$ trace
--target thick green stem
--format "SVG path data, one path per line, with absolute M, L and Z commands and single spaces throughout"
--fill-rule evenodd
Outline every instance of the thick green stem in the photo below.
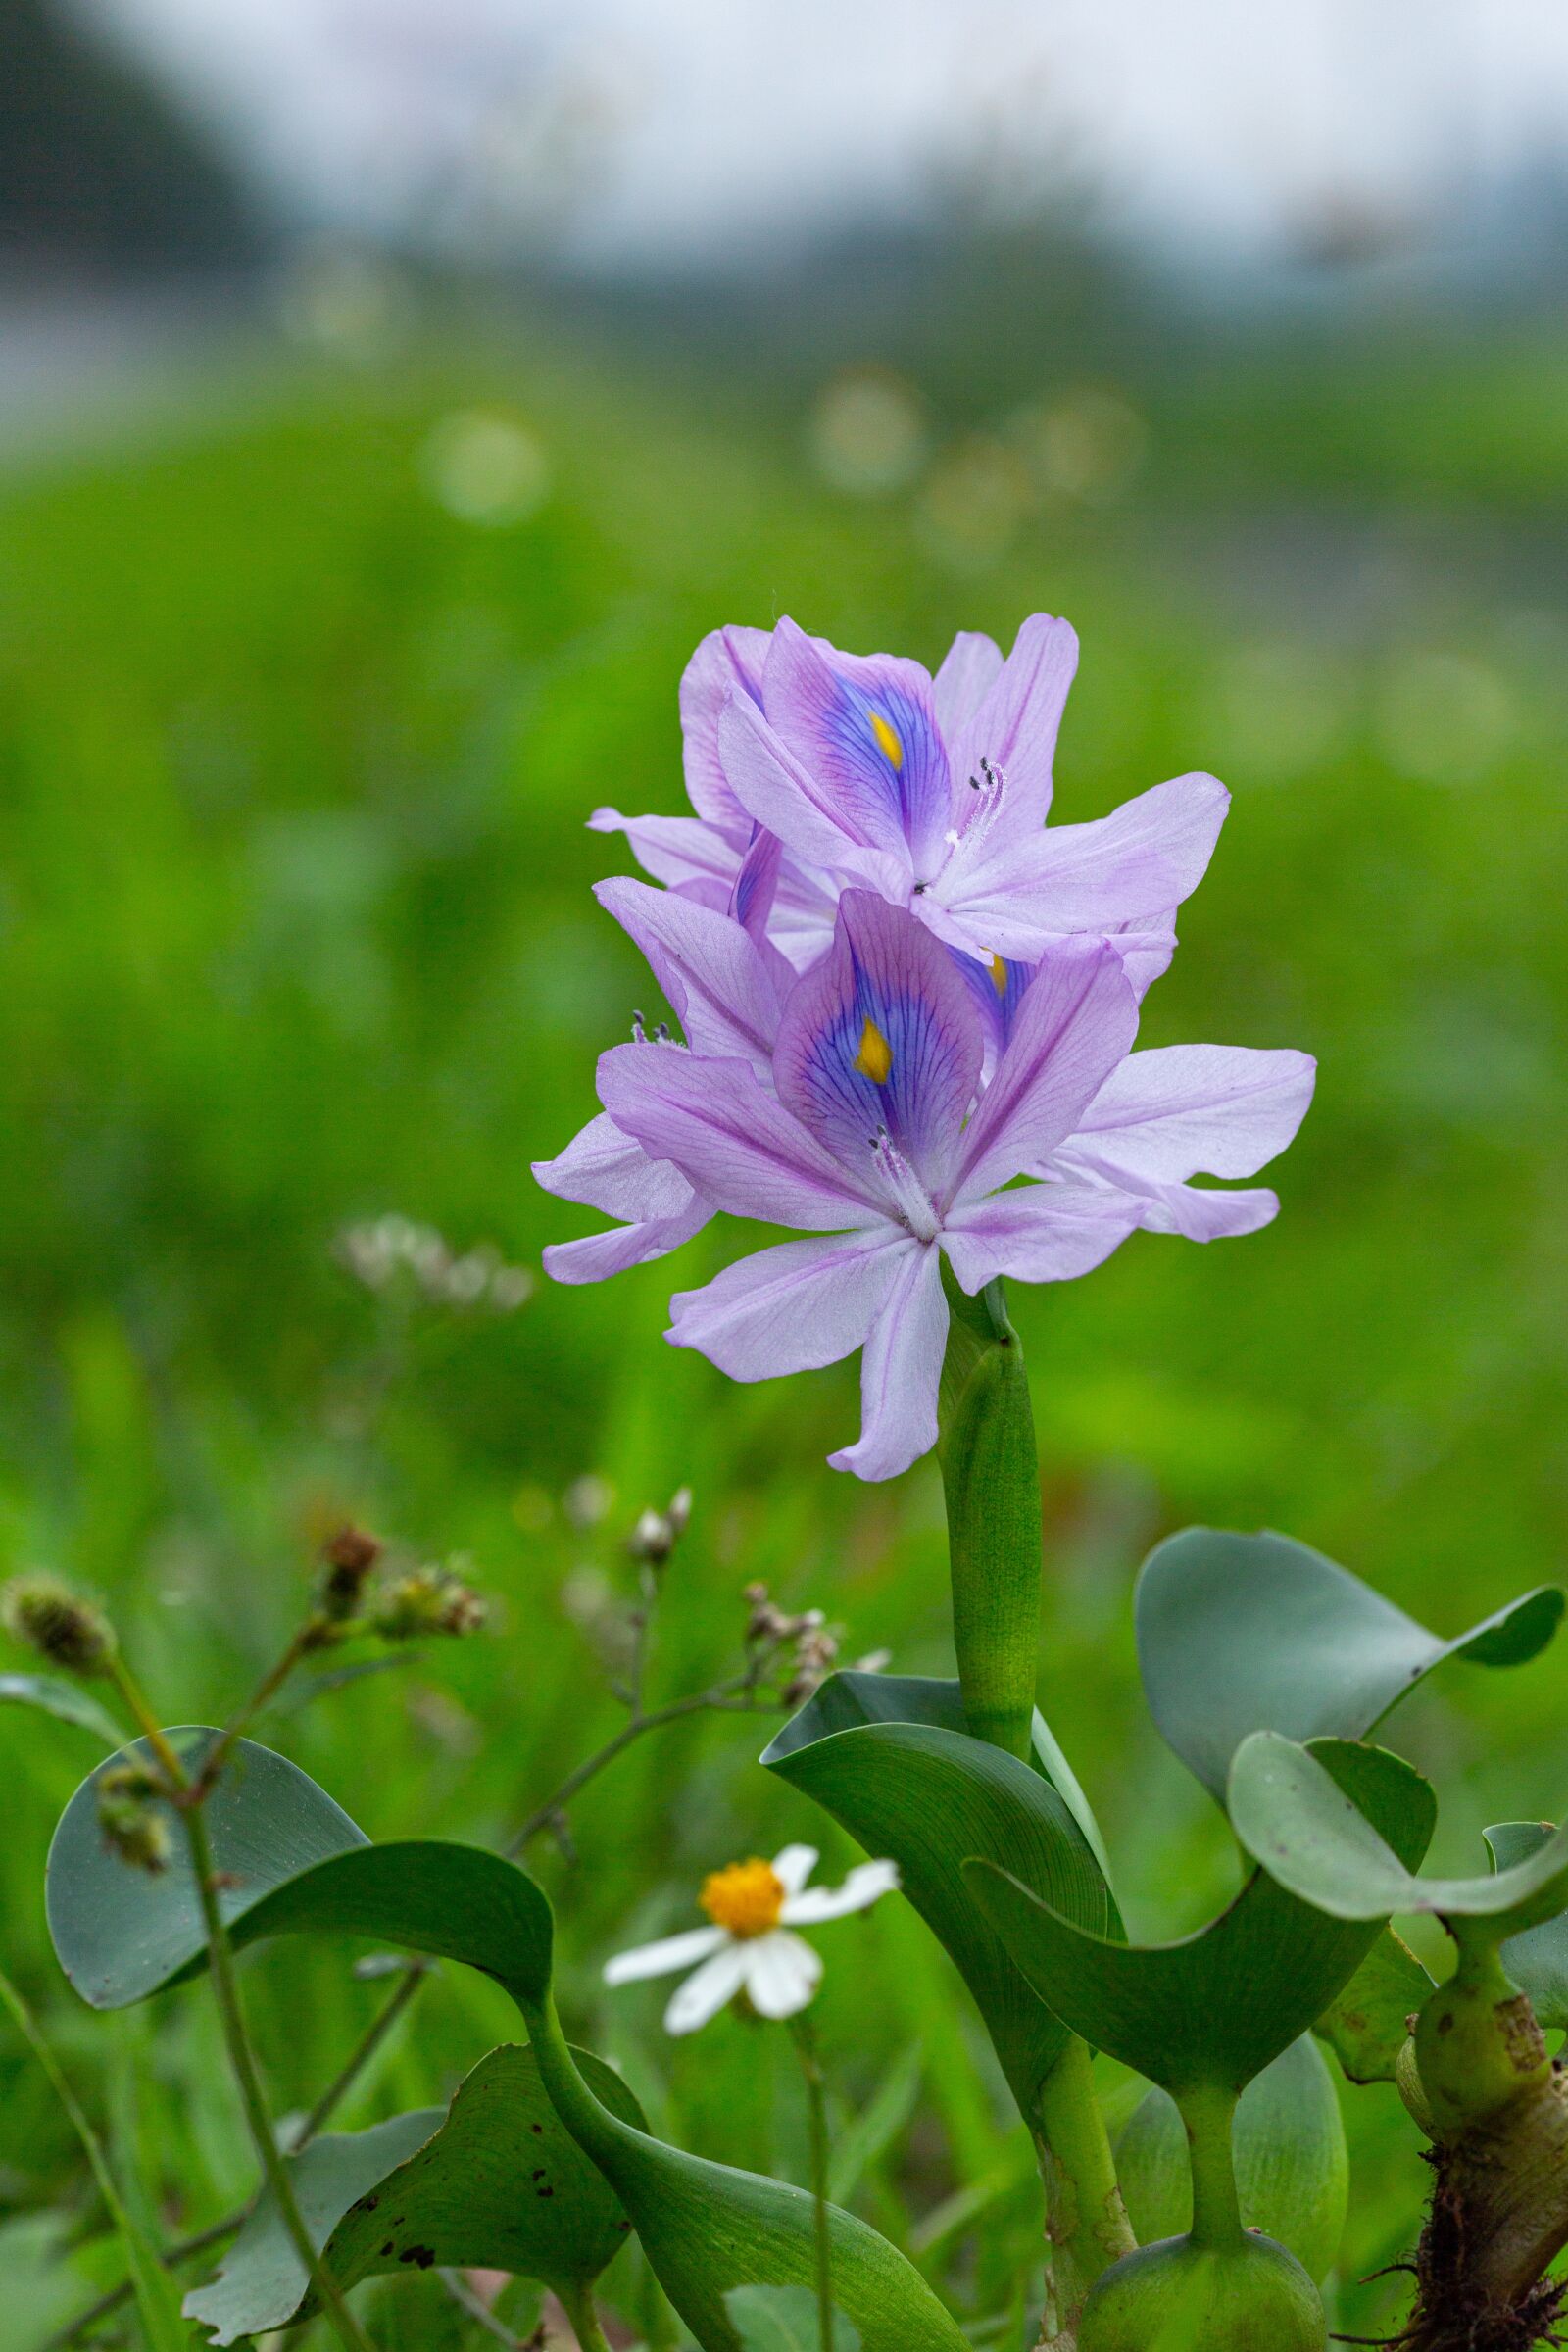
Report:
M 789 2021 L 805 2082 L 808 2117 L 811 2180 L 815 2211 L 815 2259 L 819 2352 L 834 2352 L 834 2335 L 831 2269 L 831 2240 L 827 2190 L 828 2143 L 823 2073 L 808 2020 L 803 2012 Z
M 516 1995 L 528 2027 L 530 2045 L 549 2098 L 569 2132 L 614 2184 L 616 2156 L 625 2127 L 617 2124 L 593 2095 L 578 2071 L 564 2037 L 552 1994 L 548 1991 L 540 2002 Z
M 564 2286 L 560 2291 L 560 2299 L 576 2336 L 581 2352 L 611 2352 L 590 2294 L 586 2289 L 576 2290 Z
M 1218 2088 L 1201 2088 L 1187 2092 L 1178 2100 L 1189 2144 L 1193 2196 L 1192 2241 L 1201 2249 L 1218 2253 L 1243 2243 L 1244 2233 L 1233 2162 L 1232 2135 L 1237 2099 L 1234 2093 Z
M 1047 2343 L 1069 2344 L 1076 2340 L 1076 2321 L 1091 2287 L 1102 2272 L 1135 2247 L 1093 2078 L 1091 2053 L 1084 2041 L 1074 2037 L 1041 2087 L 1039 2159 L 1047 2199 L 1047 2232 L 1052 2248 L 1053 2288 L 1055 2295 L 1054 2331 L 1046 2334 Z
M 949 1526 L 955 1643 L 966 1718 L 971 1734 L 1023 1758 L 1029 1754 L 1040 1633 L 1043 1525 L 1035 1434 L 1021 1345 L 1008 1319 L 1000 1280 L 970 1299 L 943 1269 L 952 1318 L 941 1388 L 940 1452 Z

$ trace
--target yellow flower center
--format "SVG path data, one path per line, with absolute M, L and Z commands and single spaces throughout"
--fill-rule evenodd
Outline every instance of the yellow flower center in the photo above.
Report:
M 873 710 L 868 712 L 870 726 L 878 746 L 896 772 L 901 771 L 904 761 L 904 748 L 897 732 L 880 713 Z
M 707 1876 L 699 1901 L 712 1922 L 737 1939 L 747 1939 L 766 1934 L 779 1925 L 787 1890 L 768 1862 L 756 1857 L 727 1866 Z
M 990 959 L 990 971 L 993 985 L 999 998 L 1004 998 L 1006 993 L 1008 978 L 1006 963 L 1000 955 L 993 953 Z
M 888 1082 L 893 1067 L 893 1054 L 889 1042 L 873 1020 L 868 1017 L 864 1021 L 858 1050 L 854 1059 L 853 1067 L 880 1086 Z

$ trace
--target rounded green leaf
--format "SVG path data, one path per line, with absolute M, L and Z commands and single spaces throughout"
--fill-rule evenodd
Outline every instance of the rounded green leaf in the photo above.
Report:
M 1568 2029 L 1568 1916 L 1567 1912 L 1529 1929 L 1502 1944 L 1501 1958 L 1510 1978 L 1530 1998 L 1538 2023 L 1548 2029 Z M 1538 1854 L 1553 1837 L 1553 1824 L 1526 1822 L 1494 1825 L 1484 1833 L 1497 1870 L 1511 1869 Z
M 1495 1668 L 1527 1662 L 1550 1642 L 1562 1618 L 1566 1595 L 1556 1588 L 1540 1588 L 1451 1641 L 1439 1639 L 1348 1572 L 1307 1546 L 1273 1533 L 1249 1535 L 1197 1527 L 1168 1540 L 1152 1552 L 1140 1576 L 1135 1606 L 1140 1663 L 1151 1711 L 1169 1746 L 1222 1802 L 1231 1761 L 1245 1738 L 1258 1730 L 1274 1730 L 1299 1741 L 1326 1736 L 1359 1740 L 1435 1667 L 1453 1656 Z
M 1359 1789 L 1350 1793 L 1324 1765 L 1333 1760 L 1331 1743 L 1303 1747 L 1276 1734 L 1258 1732 L 1239 1749 L 1230 1778 L 1230 1810 L 1237 1836 L 1270 1877 L 1323 1914 L 1348 1922 L 1418 1913 L 1450 1919 L 1490 1919 L 1511 1936 L 1558 1915 L 1568 1904 L 1568 1830 L 1558 1830 L 1510 1868 L 1469 1878 L 1422 1879 L 1366 1816 Z
M 1237 2109 L 1231 2145 L 1243 2223 L 1287 2246 L 1319 2282 L 1335 2265 L 1344 2229 L 1348 2197 L 1348 2161 L 1339 2101 L 1326 2064 L 1310 2035 L 1295 2040 L 1246 2087 Z M 1191 2230 L 1193 2202 L 1187 2135 L 1179 2111 L 1168 2094 L 1157 2087 L 1150 2091 L 1121 2133 L 1116 2146 L 1117 2172 L 1135 2233 L 1142 2244 L 1185 2234 Z
M 813 2288 L 816 2276 L 816 2210 L 813 2199 L 800 2188 L 688 2155 L 611 2115 L 573 2064 L 550 2001 L 530 2007 L 530 2033 L 543 2077 L 563 2122 L 616 2190 L 662 2289 L 705 2352 L 744 2352 L 726 2298 L 738 2286 Z M 828 2205 L 832 2303 L 857 2328 L 865 2352 L 965 2352 L 964 2338 L 913 2266 L 870 2227 Z
M 439 2266 L 495 2268 L 539 2280 L 559 2293 L 587 2289 L 623 2244 L 630 2225 L 607 2181 L 563 2128 L 544 2090 L 531 2050 L 508 2046 L 491 2051 L 460 2085 L 449 2110 L 423 2109 L 354 2134 L 322 2135 L 288 2163 L 291 2177 L 313 2241 L 345 2290 L 373 2275 Z M 288 2326 L 317 2308 L 301 2264 L 269 2194 L 259 2202 L 214 2279 L 186 2295 L 184 2315 L 213 2329 L 216 2344 Z M 643 2121 L 637 2102 L 613 2071 L 586 2052 L 575 2052 L 576 2062 L 606 2106 L 637 2126 Z
M 1434 1979 L 1392 1928 L 1384 1928 L 1355 1974 L 1315 2022 L 1313 2031 L 1332 2047 L 1348 2080 L 1359 2084 L 1396 2081 L 1399 2056 L 1409 2036 L 1408 2018 L 1422 2007 L 1434 1988 Z
M 431 1839 L 373 1845 L 310 1778 L 270 1750 L 242 1740 L 207 1804 L 215 1864 L 227 1881 L 220 1899 L 236 1948 L 275 1935 L 319 1931 L 361 1934 L 471 1965 L 495 1977 L 518 1997 L 547 1988 L 551 1966 L 549 1908 L 533 1883 L 514 1864 L 484 1850 Z M 206 1937 L 177 1821 L 174 1862 L 157 1877 L 132 1869 L 106 1848 L 98 1827 L 95 1772 L 74 1795 L 57 1829 L 48 1863 L 47 1910 L 57 1955 L 73 1984 L 95 2008 L 121 2008 L 198 1972 L 206 1964 Z M 188 1726 L 169 1735 L 195 1763 L 217 1733 Z
M 880 1691 L 835 1689 L 834 1685 L 876 1685 L 883 1678 L 840 1676 L 781 1733 L 762 1758 L 768 1767 L 822 1804 L 870 1853 L 898 1861 L 903 1889 L 956 1963 L 976 2000 L 1014 2096 L 1027 2119 L 1034 2117 L 1039 2086 L 1065 2047 L 1067 2034 L 1029 1985 L 967 1888 L 962 1865 L 979 1854 L 1004 1866 L 1052 1906 L 1100 1935 L 1120 1935 L 1120 1921 L 1089 1840 L 1062 1795 L 1042 1772 L 944 1722 L 851 1719 L 851 1728 L 829 1730 L 860 1706 L 925 1703 L 946 1714 L 956 1687 L 939 1683 Z
M 964 1869 L 967 1882 L 1023 1974 L 1065 2026 L 1179 2097 L 1209 2086 L 1236 2092 L 1311 2025 L 1359 1965 L 1375 1939 L 1376 1926 L 1314 1911 L 1259 1871 L 1233 1904 L 1204 1930 L 1176 1943 L 1144 1947 L 1115 1944 L 1086 1932 L 993 1862 L 976 1859 Z M 1325 1742 L 1334 1769 L 1402 1853 L 1419 1862 L 1431 1838 L 1435 1810 L 1429 1787 L 1410 1767 L 1384 1751 Z

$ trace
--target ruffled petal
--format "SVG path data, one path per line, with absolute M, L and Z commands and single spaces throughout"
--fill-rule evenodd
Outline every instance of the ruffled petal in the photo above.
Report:
M 772 732 L 814 782 L 849 838 L 868 847 L 913 858 L 917 870 L 935 854 L 950 823 L 951 794 L 949 762 L 932 705 L 930 680 L 916 663 L 887 656 L 848 657 L 808 637 L 786 618 L 774 630 L 762 681 L 762 704 Z
M 667 887 L 676 888 L 722 911 L 727 907 L 752 834 L 752 824 L 742 813 L 734 827 L 724 827 L 697 817 L 626 816 L 607 806 L 596 810 L 588 820 L 589 830 L 623 833 L 643 869 Z
M 1078 662 L 1078 640 L 1069 623 L 1043 613 L 1024 621 L 1011 652 L 979 704 L 951 740 L 955 785 L 960 789 L 983 758 L 1002 772 L 1005 786 L 992 840 L 1008 840 L 1043 827 L 1052 802 L 1054 759 L 1062 712 Z
M 901 1875 L 896 1861 L 876 1859 L 855 1867 L 839 1888 L 820 1887 L 808 1889 L 786 1901 L 782 1915 L 785 1925 L 801 1926 L 823 1923 L 867 1908 L 883 1895 L 898 1888 Z
M 712 631 L 700 642 L 683 675 L 679 692 L 685 780 L 690 801 L 700 816 L 729 826 L 744 822 L 744 813 L 725 780 L 717 749 L 717 719 L 731 694 L 741 691 L 760 704 L 761 681 L 771 632 L 732 625 Z
M 911 914 L 862 891 L 849 891 L 841 900 L 833 946 L 827 957 L 795 986 L 780 1022 L 772 1071 L 779 1098 L 842 1164 L 871 1173 L 877 1137 L 885 1133 L 930 1190 L 946 1181 L 980 1075 L 983 1041 L 964 987 L 948 953 Z
M 675 894 L 622 876 L 596 885 L 596 897 L 643 951 L 694 1052 L 708 1055 L 744 1057 L 762 1073 L 768 1072 L 780 1015 L 780 997 L 773 964 L 741 924 Z
M 671 1301 L 672 1322 L 667 1337 L 676 1345 L 695 1348 L 733 1379 L 752 1381 L 827 1365 L 860 1348 L 893 1291 L 905 1256 L 919 1248 L 905 1234 L 881 1227 L 870 1233 L 784 1244 L 739 1260 L 699 1291 L 677 1293 Z
M 712 1926 L 694 1930 L 613 1956 L 605 1966 L 602 1977 L 608 1985 L 617 1985 L 663 1975 L 691 1967 L 718 1951 L 730 1940 L 724 1929 Z
M 1051 1183 L 1006 1190 L 952 1212 L 942 1242 L 960 1287 L 971 1297 L 999 1275 L 1032 1283 L 1076 1279 L 1098 1267 L 1143 1221 L 1140 1201 L 1107 1188 Z
M 634 1222 L 570 1242 L 548 1246 L 542 1253 L 543 1268 L 552 1279 L 566 1285 L 580 1285 L 603 1280 L 673 1252 L 700 1232 L 715 1213 L 712 1207 L 688 1187 L 689 1199 L 685 1212 L 664 1218 Z
M 1087 1107 L 1070 1143 L 1082 1145 L 1109 1174 L 1121 1170 L 1166 1183 L 1180 1182 L 1201 1171 L 1222 1178 L 1248 1178 L 1290 1146 L 1312 1100 L 1316 1066 L 1312 1055 L 1291 1050 L 1259 1050 L 1192 1044 L 1132 1054 L 1114 1069 Z
M 655 1157 L 672 1160 L 711 1204 L 737 1214 L 808 1231 L 870 1227 L 885 1222 L 885 1211 L 865 1179 L 853 1179 L 742 1061 L 703 1059 L 675 1046 L 651 1044 L 616 1047 L 601 1056 L 598 1068 L 599 1095 L 618 1127 L 636 1137 Z
M 938 1390 L 949 1326 L 949 1311 L 941 1281 L 938 1248 L 914 1246 L 901 1262 L 896 1286 L 868 1336 L 862 1355 L 862 1428 L 858 1444 L 828 1456 L 830 1466 L 872 1481 L 895 1477 L 936 1445 Z
M 597 1208 L 609 1216 L 636 1221 L 678 1215 L 689 1205 L 691 1187 L 671 1165 L 651 1160 L 641 1145 L 618 1129 L 607 1113 L 600 1112 L 554 1159 L 532 1162 L 532 1172 L 541 1187 L 557 1197 Z
M 1138 1006 L 1114 949 L 1102 940 L 1061 942 L 1042 960 L 1017 1011 L 1010 1040 L 965 1132 L 955 1198 L 971 1200 L 1043 1163 L 1077 1125 L 1086 1106 L 1130 1049 L 1137 1030 Z
M 818 1954 L 800 1937 L 780 1928 L 741 1945 L 745 1963 L 744 1980 L 748 1996 L 759 2015 L 777 2022 L 796 2014 L 808 2005 L 821 1979 L 823 1965 Z
M 932 701 L 938 723 L 950 746 L 994 684 L 1003 667 L 1003 655 L 994 640 L 982 632 L 958 632 L 933 680 Z

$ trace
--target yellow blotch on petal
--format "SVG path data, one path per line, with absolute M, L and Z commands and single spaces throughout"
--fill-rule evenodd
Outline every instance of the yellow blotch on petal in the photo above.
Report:
M 873 1020 L 867 1017 L 864 1022 L 858 1050 L 852 1065 L 878 1085 L 886 1085 L 893 1067 L 893 1054 L 890 1044 Z
M 1008 977 L 1006 963 L 1000 954 L 993 953 L 990 959 L 990 973 L 995 990 L 999 998 L 1004 998 L 1006 992 Z
M 712 1922 L 736 1939 L 748 1939 L 766 1934 L 779 1925 L 786 1896 L 785 1887 L 768 1862 L 756 1857 L 727 1866 L 707 1876 L 699 1901 Z
M 873 709 L 867 715 L 876 742 L 895 771 L 902 770 L 905 755 L 901 738 L 889 722 Z

